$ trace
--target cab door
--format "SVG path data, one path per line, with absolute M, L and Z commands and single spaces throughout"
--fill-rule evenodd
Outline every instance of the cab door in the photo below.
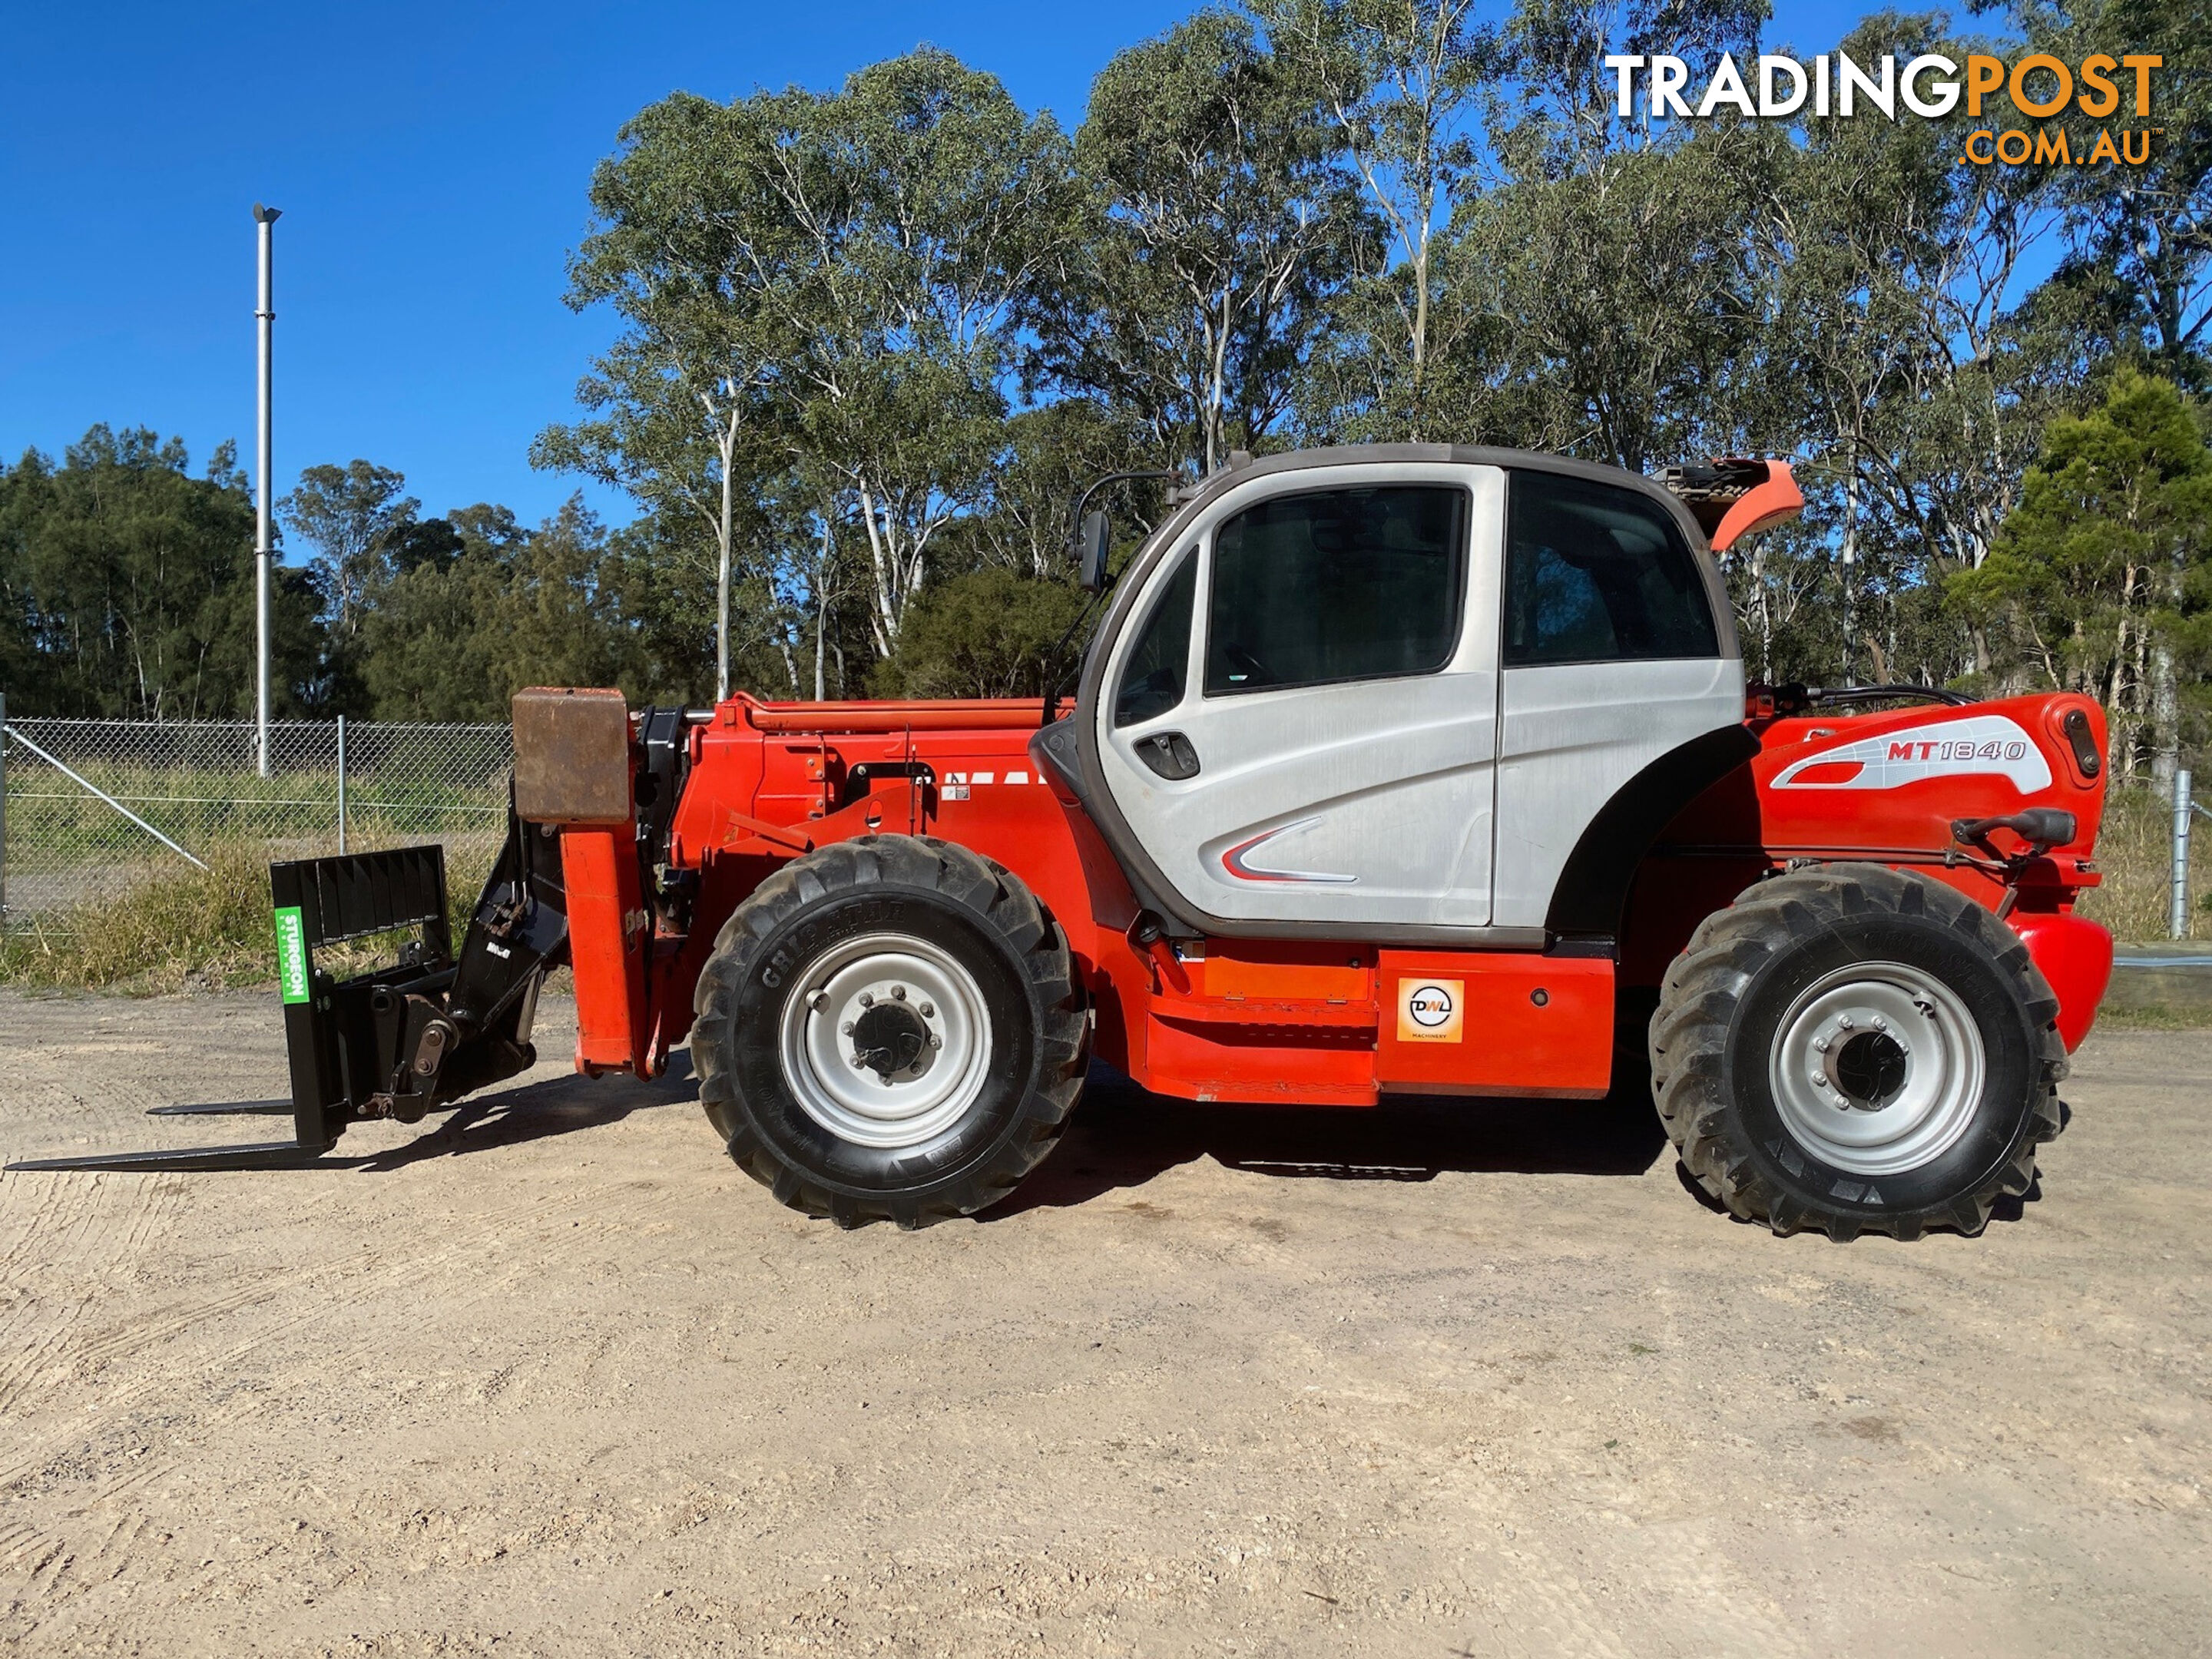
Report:
M 1632 779 L 1685 744 L 1743 720 L 1744 679 L 1729 607 L 1709 554 L 1688 537 L 1668 504 L 1649 491 L 1561 472 L 1515 468 L 1510 477 L 1504 585 L 1495 921 L 1502 927 L 1545 924 L 1570 856 L 1594 818 Z M 1641 847 L 1619 850 L 1632 861 Z
M 1130 830 L 1195 918 L 1210 925 L 1385 924 L 1442 931 L 1486 927 L 1492 911 L 1492 812 L 1498 727 L 1497 599 L 1504 489 L 1499 469 L 1442 462 L 1336 466 L 1255 480 L 1217 502 L 1182 550 L 1158 568 L 1146 609 L 1116 643 L 1092 717 L 1106 785 Z

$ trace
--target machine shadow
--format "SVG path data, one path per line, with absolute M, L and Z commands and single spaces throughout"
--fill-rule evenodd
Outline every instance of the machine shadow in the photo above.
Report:
M 672 1051 L 665 1076 L 647 1082 L 625 1076 L 594 1079 L 571 1073 L 472 1097 L 458 1106 L 445 1121 L 404 1146 L 350 1162 L 351 1167 L 374 1173 L 390 1172 L 422 1160 L 501 1149 L 617 1123 L 635 1112 L 697 1101 L 696 1083 L 688 1048 Z
M 1444 1172 L 1546 1173 L 1635 1177 L 1671 1152 L 1639 1069 L 1627 1068 L 1607 1097 L 1595 1101 L 1404 1096 L 1367 1109 L 1285 1109 L 1264 1105 L 1206 1104 L 1149 1093 L 1112 1069 L 1097 1066 L 1060 1146 L 1006 1200 L 974 1218 L 985 1224 L 1039 1208 L 1069 1208 L 1147 1183 L 1170 1169 L 1206 1156 L 1230 1168 L 1291 1180 L 1426 1182 Z M 688 1048 L 675 1049 L 663 1079 L 554 1077 L 475 1097 L 404 1146 L 342 1163 L 368 1173 L 391 1172 L 420 1161 L 498 1150 L 614 1124 L 639 1111 L 696 1103 L 696 1082 Z
M 1374 1108 L 1289 1109 L 1264 1106 L 1203 1104 L 1152 1094 L 1101 1066 L 1095 1069 L 1067 1133 L 1051 1157 L 1004 1201 L 975 1218 L 986 1224 L 1037 1208 L 1080 1206 L 1115 1190 L 1140 1187 L 1170 1169 L 1205 1156 L 1231 1168 L 1290 1179 L 1425 1182 L 1445 1172 L 1558 1173 L 1606 1176 L 1641 1176 L 1670 1150 L 1641 1073 L 1632 1071 L 1601 1101 L 1395 1096 Z

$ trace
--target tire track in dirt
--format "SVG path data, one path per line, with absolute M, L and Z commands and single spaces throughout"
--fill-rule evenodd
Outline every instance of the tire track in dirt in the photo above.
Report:
M 175 1183 L 141 1176 L 129 1179 L 134 1189 L 118 1201 L 109 1177 L 64 1172 L 12 1176 L 14 1188 L 44 1187 L 22 1218 L 20 1230 L 0 1253 L 0 1295 L 7 1297 L 0 1327 L 0 1417 L 12 1416 L 24 1395 L 61 1359 L 88 1308 L 123 1291 L 146 1251 L 170 1227 L 184 1207 L 182 1191 Z M 68 1288 L 44 1289 L 40 1283 L 50 1263 L 96 1264 L 89 1276 L 80 1267 L 68 1272 Z
M 624 1202 L 595 1193 L 586 1212 L 580 1194 L 526 1200 L 477 1215 L 470 1235 L 434 1251 L 405 1258 L 396 1267 L 380 1258 L 359 1258 L 305 1268 L 174 1316 L 159 1328 L 104 1345 L 110 1358 L 140 1352 L 203 1319 L 291 1293 L 313 1294 L 312 1304 L 210 1357 L 194 1358 L 190 1370 L 203 1377 L 228 1378 L 246 1358 L 350 1305 L 349 1298 L 331 1294 L 329 1282 L 347 1276 L 375 1278 L 386 1294 L 404 1291 L 498 1237 L 515 1246 L 513 1264 L 466 1289 L 471 1302 L 506 1291 L 542 1269 L 546 1252 L 559 1240 L 574 1243 L 626 1232 L 653 1208 L 642 1193 Z M 371 1359 L 388 1345 L 383 1334 L 373 1332 L 341 1348 L 316 1347 L 301 1365 L 264 1373 L 255 1391 L 242 1391 L 191 1424 L 191 1440 L 173 1437 L 163 1455 L 148 1456 L 101 1480 L 72 1504 L 64 1520 L 90 1516 L 179 1468 L 205 1441 L 293 1396 L 293 1386 Z M 112 1519 L 100 1542 L 82 1552 L 70 1550 L 65 1526 L 48 1531 L 20 1522 L 0 1535 L 0 1566 L 21 1574 L 44 1601 L 64 1594 L 64 1577 L 89 1584 L 112 1578 L 128 1566 L 130 1547 L 143 1528 L 124 1527 L 128 1516 Z M 0 1492 L 5 1492 L 106 1424 L 121 1420 L 146 1395 L 173 1390 L 179 1379 L 165 1375 L 148 1376 L 43 1436 L 34 1448 L 0 1467 Z

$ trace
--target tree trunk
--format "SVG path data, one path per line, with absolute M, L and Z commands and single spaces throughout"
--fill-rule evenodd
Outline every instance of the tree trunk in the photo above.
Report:
M 1841 556 L 1842 605 L 1842 660 L 1839 665 L 1841 680 L 1846 686 L 1853 683 L 1852 646 L 1855 624 L 1855 581 L 1857 551 L 1859 507 L 1859 480 L 1856 446 L 1852 447 L 1849 459 L 1850 471 L 1846 482 L 1846 514 Z
M 716 435 L 720 460 L 720 506 L 715 527 L 718 546 L 716 604 L 716 699 L 719 704 L 730 696 L 730 629 L 734 525 L 732 476 L 734 449 L 739 427 L 740 410 L 734 387 L 724 383 L 731 401 L 726 416 L 719 420 Z M 711 393 L 702 393 L 700 398 L 711 416 L 715 412 Z
M 830 528 L 825 519 L 822 550 L 818 560 L 813 585 L 815 606 L 814 695 L 816 702 L 826 701 L 825 658 L 824 648 L 828 602 L 827 582 L 832 546 Z
M 2161 635 L 2154 644 L 2151 661 L 2154 742 L 2153 772 L 2156 781 L 2169 791 L 2179 766 L 2180 744 L 2179 694 L 2174 659 L 2170 644 Z M 2172 556 L 2166 583 L 2168 604 L 2179 609 L 2183 595 L 2185 556 L 2178 551 Z

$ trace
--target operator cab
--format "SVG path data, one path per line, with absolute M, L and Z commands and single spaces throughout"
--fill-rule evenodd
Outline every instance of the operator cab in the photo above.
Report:
M 1562 904 L 1563 887 L 1625 880 L 1650 836 L 1606 811 L 1641 776 L 1691 745 L 1692 795 L 1753 747 L 1742 728 L 1743 677 L 1729 611 L 1699 523 L 1668 490 L 1634 474 L 1552 457 L 1439 446 L 1377 446 L 1273 457 L 1212 479 L 1135 557 L 1087 658 L 1074 726 L 1086 804 L 1133 882 L 1185 932 L 1528 948 L 1567 932 L 1609 933 L 1618 903 Z M 1622 843 L 1611 860 L 1578 849 L 1595 823 Z

